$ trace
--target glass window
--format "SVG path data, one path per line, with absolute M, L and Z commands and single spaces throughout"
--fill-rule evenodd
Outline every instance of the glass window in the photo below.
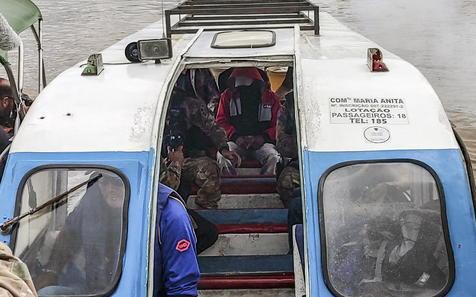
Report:
M 275 45 L 275 32 L 267 30 L 240 30 L 238 31 L 234 31 L 222 32 L 216 33 L 212 42 L 212 48 L 250 48 L 269 47 Z
M 392 163 L 388 162 L 350 165 L 336 169 L 327 176 L 321 188 L 324 223 L 325 243 L 327 262 L 327 275 L 329 283 L 334 290 L 342 296 L 379 296 L 432 297 L 445 289 L 450 280 L 450 262 L 447 247 L 449 246 L 443 231 L 440 197 L 436 182 L 431 174 L 423 167 L 410 163 Z
M 98 295 L 106 293 L 114 286 L 120 271 L 120 257 L 124 240 L 126 201 L 126 184 L 120 176 L 109 170 L 89 168 L 52 168 L 38 171 L 31 175 L 24 184 L 19 201 L 19 213 L 23 213 L 56 197 L 79 185 L 85 184 L 61 200 L 32 215 L 26 217 L 19 222 L 14 251 L 29 267 L 35 286 L 39 291 L 39 296 L 60 295 Z

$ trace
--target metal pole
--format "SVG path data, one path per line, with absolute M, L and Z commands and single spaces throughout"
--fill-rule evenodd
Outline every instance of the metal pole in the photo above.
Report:
M 167 38 L 171 38 L 171 33 L 172 35 L 171 28 L 171 15 L 169 10 L 166 10 L 165 13 L 165 28 L 166 36 Z
M 320 35 L 320 25 L 319 12 L 319 8 L 317 5 L 314 9 L 314 34 L 316 35 Z
M 35 27 L 33 26 L 30 27 L 37 43 L 38 49 L 38 60 L 39 65 L 38 70 L 39 68 L 38 83 L 38 87 L 39 93 L 46 85 L 46 78 L 44 62 L 43 54 L 42 39 L 42 30 L 41 28 L 42 20 L 39 20 L 38 26 L 39 30 L 37 31 Z
M 21 40 L 18 51 L 18 83 L 17 88 L 19 93 L 21 94 L 23 89 L 23 85 L 24 65 L 24 46 L 22 41 Z

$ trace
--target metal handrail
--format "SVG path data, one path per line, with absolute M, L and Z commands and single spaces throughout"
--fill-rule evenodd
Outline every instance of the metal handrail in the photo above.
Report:
M 212 30 L 220 30 L 229 26 L 243 26 L 243 28 L 251 28 L 248 26 L 257 26 L 261 29 L 265 29 L 268 24 L 270 28 L 276 28 L 280 26 L 287 27 L 291 24 L 300 25 L 302 30 L 314 30 L 315 35 L 319 35 L 319 7 L 305 0 L 264 0 L 259 3 L 249 0 L 237 1 L 239 0 L 189 0 L 182 3 L 176 7 L 165 11 L 165 24 L 167 36 L 178 33 L 191 33 L 195 32 L 200 28 Z M 180 20 L 172 26 L 171 19 L 171 15 L 180 15 Z M 305 11 L 314 13 L 314 20 L 304 13 Z M 191 22 L 191 18 L 196 18 L 195 22 Z M 286 17 L 295 21 L 284 20 Z M 281 15 L 285 15 L 285 18 L 281 18 Z M 289 17 L 294 14 L 294 18 Z M 225 18 L 230 15 L 229 19 Z

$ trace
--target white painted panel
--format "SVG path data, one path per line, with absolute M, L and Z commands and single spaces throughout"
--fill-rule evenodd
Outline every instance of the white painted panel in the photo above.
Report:
M 389 52 L 384 50 L 375 43 L 349 29 L 327 14 L 321 13 L 321 36 L 315 36 L 305 32 L 301 32 L 300 47 L 300 68 L 301 79 L 298 84 L 299 97 L 298 101 L 301 123 L 303 147 L 315 151 L 357 151 L 411 149 L 442 149 L 458 147 L 452 132 L 451 127 L 438 96 L 424 77 L 415 67 Z M 370 72 L 367 66 L 367 51 L 368 47 L 378 47 L 383 50 L 383 58 L 390 72 Z M 375 99 L 379 103 L 371 104 L 363 104 L 363 99 Z M 332 98 L 348 100 L 346 104 L 331 102 Z M 381 102 L 389 99 L 400 99 L 389 105 Z
M 221 234 L 215 244 L 200 254 L 200 256 L 230 256 L 253 255 L 282 255 L 287 254 L 289 249 L 288 240 L 288 233 L 255 233 L 253 234 Z
M 204 31 L 199 37 L 191 48 L 186 52 L 185 57 L 192 58 L 209 58 L 248 57 L 267 56 L 290 55 L 294 55 L 294 28 L 287 29 L 272 29 L 276 34 L 276 45 L 270 47 L 256 48 L 251 49 L 247 48 L 225 49 L 218 49 L 210 47 L 214 36 L 217 32 L 215 31 Z
M 303 85 L 299 100 L 300 116 L 304 121 L 305 131 L 304 146 L 311 150 L 320 151 L 352 151 L 375 150 L 418 149 L 433 149 L 456 148 L 457 144 L 454 138 L 449 121 L 436 94 L 424 77 L 411 65 L 401 60 L 393 59 L 385 61 L 391 72 L 386 73 L 373 73 L 368 70 L 364 58 L 360 59 L 328 60 L 304 60 L 302 65 Z M 347 107 L 340 110 L 331 107 L 331 99 L 355 102 L 367 99 L 374 99 L 379 102 L 389 99 L 402 99 L 404 103 L 404 108 L 392 110 L 388 112 L 372 112 L 372 108 L 360 105 L 355 108 Z M 388 141 L 381 143 L 372 143 L 365 134 L 366 129 L 376 126 L 388 131 Z M 343 119 L 339 120 L 336 116 L 341 111 L 347 110 L 349 114 L 364 115 L 360 120 L 356 117 L 353 122 Z M 386 119 L 387 124 L 374 115 L 390 116 L 395 118 Z M 401 115 L 406 117 L 407 121 L 396 118 Z M 378 104 L 378 109 L 386 104 Z
M 180 54 L 190 40 L 190 35 L 182 36 L 180 40 L 174 40 L 174 57 L 159 64 L 152 62 L 132 64 L 125 59 L 124 48 L 128 43 L 139 39 L 156 38 L 161 34 L 160 21 L 132 35 L 103 51 L 104 71 L 98 76 L 81 76 L 84 61 L 65 71 L 52 81 L 36 99 L 29 111 L 12 145 L 11 152 L 37 152 L 134 151 L 145 151 L 150 149 L 154 133 L 158 129 L 153 125 L 157 110 L 161 112 L 163 103 L 159 101 L 159 95 L 176 59 L 180 58 Z

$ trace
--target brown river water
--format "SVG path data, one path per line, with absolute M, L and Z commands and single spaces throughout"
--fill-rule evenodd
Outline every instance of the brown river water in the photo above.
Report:
M 474 50 L 476 46 L 476 2 L 472 0 L 439 0 L 425 1 L 403 0 L 322 0 L 318 2 L 323 11 L 329 12 L 349 27 L 371 39 L 415 65 L 428 79 L 440 97 L 451 120 L 464 139 L 476 169 L 476 58 Z M 54 0 L 36 0 L 42 11 L 44 18 L 44 42 L 47 77 L 49 82 L 63 70 L 84 59 L 91 53 L 98 52 L 126 36 L 160 19 L 160 0 L 84 0 L 76 1 Z M 26 91 L 35 94 L 36 68 L 34 39 L 30 31 L 22 34 L 26 47 Z M 165 7 L 172 7 L 177 1 L 167 1 Z

